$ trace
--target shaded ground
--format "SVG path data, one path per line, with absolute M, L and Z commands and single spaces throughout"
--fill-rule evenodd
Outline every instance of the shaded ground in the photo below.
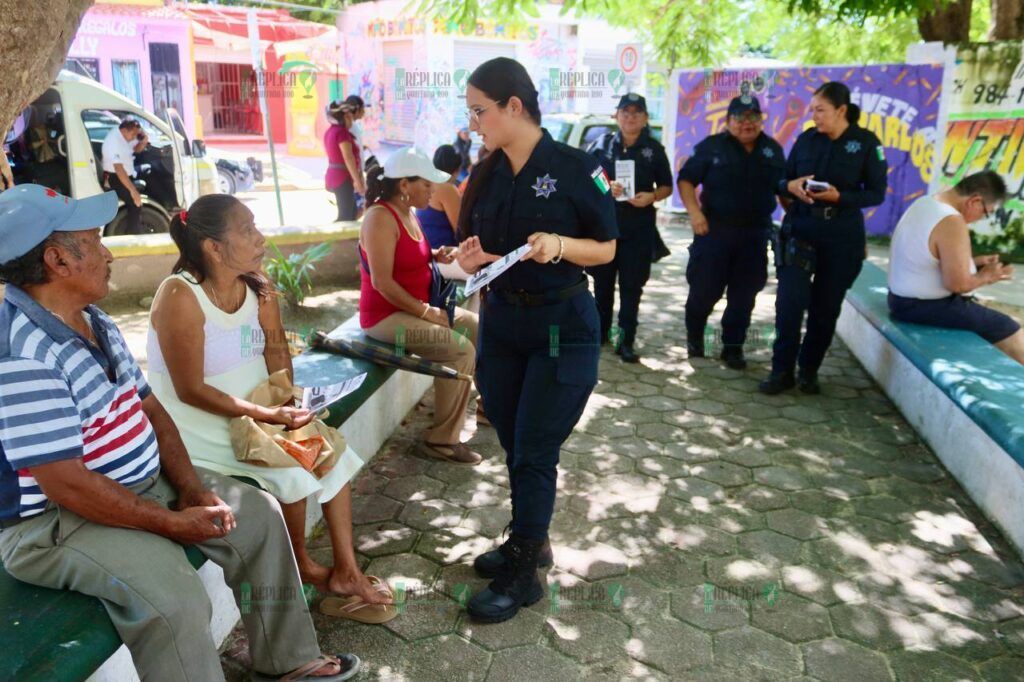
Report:
M 835 344 L 821 371 L 823 395 L 761 396 L 755 386 L 767 371 L 774 290 L 760 296 L 749 371 L 729 371 L 711 360 L 687 361 L 683 339 L 685 241 L 682 232 L 667 233 L 675 255 L 657 267 L 642 310 L 643 365 L 627 366 L 607 351 L 601 362 L 601 380 L 581 423 L 563 450 L 557 509 L 551 532 L 557 565 L 549 574 L 550 596 L 505 624 L 479 626 L 467 620 L 458 601 L 483 586 L 469 568 L 473 557 L 496 542 L 509 518 L 507 475 L 493 429 L 479 428 L 471 441 L 487 459 L 473 470 L 418 458 L 412 450 L 430 418 L 429 396 L 356 480 L 357 548 L 368 572 L 385 578 L 406 595 L 403 615 L 384 626 L 370 626 L 314 615 L 324 651 L 353 651 L 364 659 L 366 670 L 359 679 L 440 680 L 784 679 L 861 680 L 1024 679 L 1024 567 L 840 342 Z M 245 643 L 224 659 L 229 678 L 245 679 L 234 659 Z M 317 539 L 321 560 L 330 561 L 325 539 Z

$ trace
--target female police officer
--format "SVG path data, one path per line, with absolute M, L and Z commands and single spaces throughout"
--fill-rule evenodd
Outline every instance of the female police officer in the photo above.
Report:
M 513 617 L 520 607 L 540 600 L 545 591 L 537 577 L 536 567 L 553 562 L 547 533 L 554 506 L 559 448 L 575 426 L 596 383 L 599 352 L 599 319 L 582 268 L 610 262 L 615 256 L 617 229 L 609 183 L 600 165 L 585 153 L 555 142 L 542 127 L 537 93 L 524 67 L 512 59 L 498 58 L 483 63 L 469 76 L 466 97 L 471 127 L 493 153 L 473 172 L 461 207 L 459 263 L 469 273 L 528 242 L 532 247 L 522 261 L 491 282 L 480 317 L 476 376 L 484 407 L 506 453 L 512 500 L 511 537 L 498 549 L 480 556 L 473 565 L 482 576 L 494 578 L 489 587 L 469 600 L 468 613 L 478 621 L 497 622 Z
M 601 135 L 588 150 L 602 165 L 607 175 L 614 178 L 612 193 L 616 198 L 616 213 L 620 233 L 614 262 L 587 269 L 594 278 L 596 299 L 601 325 L 602 342 L 608 338 L 612 323 L 616 277 L 618 276 L 620 292 L 619 325 L 621 336 L 617 335 L 616 351 L 626 363 L 640 362 L 634 347 L 641 294 L 650 274 L 657 232 L 654 203 L 671 195 L 672 171 L 664 147 L 651 136 L 645 98 L 635 93 L 627 93 L 621 97 L 616 110 L 616 121 L 620 130 Z M 621 195 L 626 191 L 615 172 L 617 161 L 628 161 L 633 165 L 632 184 L 626 198 Z
M 810 394 L 821 392 L 816 375 L 832 339 L 843 298 L 861 270 L 867 244 L 861 209 L 883 203 L 887 186 L 887 167 L 882 146 L 876 135 L 858 126 L 859 107 L 851 103 L 849 88 L 840 82 L 828 82 L 816 90 L 811 101 L 813 127 L 799 136 L 788 156 L 786 179 L 780 182 L 780 189 L 795 198 L 784 220 L 777 262 L 776 338 L 770 375 L 759 387 L 763 393 L 774 394 L 795 386 L 794 369 L 799 362 L 799 389 Z M 806 333 L 801 344 L 800 334 L 805 310 L 808 314 Z M 807 186 L 810 180 L 827 183 L 827 187 Z

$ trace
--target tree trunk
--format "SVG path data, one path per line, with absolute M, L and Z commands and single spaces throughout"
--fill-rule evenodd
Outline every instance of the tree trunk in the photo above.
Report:
M 945 4 L 940 0 L 936 0 L 936 11 L 918 18 L 919 33 L 924 41 L 941 41 L 945 43 L 958 42 L 967 42 L 969 38 L 970 20 L 972 0 L 952 0 Z M 1018 3 L 1022 0 L 1008 0 Z
M 991 21 L 988 36 L 988 40 L 1018 40 L 1024 37 L 1024 0 L 991 0 Z
M 48 0 L 37 2 L 22 0 L 0 0 L 0 53 L 4 56 L 3 67 L 0 71 L 0 139 L 6 134 L 19 112 L 46 89 L 55 79 L 62 65 L 85 11 L 93 4 L 93 0 Z

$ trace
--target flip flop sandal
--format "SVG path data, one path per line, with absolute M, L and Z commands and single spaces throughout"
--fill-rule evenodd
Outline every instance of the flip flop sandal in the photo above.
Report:
M 443 444 L 433 444 L 426 442 L 420 443 L 420 451 L 424 454 L 429 457 L 446 461 L 454 464 L 470 466 L 474 466 L 478 464 L 482 461 L 482 457 L 468 448 L 465 444 L 459 443 L 451 445 Z
M 370 604 L 357 595 L 346 597 L 325 597 L 321 602 L 319 608 L 320 612 L 327 616 L 344 618 L 367 624 L 381 624 L 394 619 L 398 614 L 398 608 L 393 604 Z M 394 595 L 387 583 L 377 576 L 367 576 L 377 592 L 392 599 Z
M 361 660 L 355 654 L 340 654 L 333 656 L 323 656 L 281 677 L 264 675 L 255 671 L 251 671 L 251 679 L 258 682 L 268 682 L 278 680 L 284 682 L 311 681 L 324 682 L 341 682 L 353 678 L 359 671 L 361 667 Z M 313 676 L 312 674 L 333 663 L 340 663 L 341 671 L 338 675 L 324 676 Z

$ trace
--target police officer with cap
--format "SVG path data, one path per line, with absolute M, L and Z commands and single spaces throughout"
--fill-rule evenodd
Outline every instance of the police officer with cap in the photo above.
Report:
M 746 368 L 743 348 L 757 294 L 767 282 L 767 250 L 776 198 L 785 169 L 784 153 L 780 144 L 763 132 L 763 116 L 758 99 L 746 93 L 731 100 L 728 107 L 725 131 L 709 136 L 696 145 L 693 153 L 680 170 L 677 179 L 680 196 L 688 212 L 694 234 L 686 273 L 689 289 L 685 310 L 688 353 L 690 357 L 705 357 L 704 332 L 709 315 L 727 289 L 728 301 L 722 320 L 722 344 L 721 357 L 731 369 Z M 696 196 L 697 185 L 702 185 L 700 200 Z
M 821 392 L 816 374 L 830 345 L 845 294 L 859 274 L 866 254 L 866 237 L 862 209 L 881 204 L 885 199 L 888 172 L 882 145 L 875 134 L 859 126 L 860 107 L 851 102 L 849 87 L 839 82 L 828 82 L 819 87 L 810 99 L 814 127 L 800 134 L 790 152 L 785 175 L 778 189 L 794 199 L 785 217 L 777 258 L 776 338 L 773 350 L 771 375 L 758 386 L 764 394 L 777 394 L 798 384 L 803 393 L 814 394 Z M 800 338 L 805 311 L 807 315 L 806 333 Z M 793 375 L 798 364 L 798 376 Z
M 595 297 L 600 317 L 602 343 L 610 338 L 616 279 L 619 279 L 620 302 L 616 353 L 626 362 L 634 363 L 640 361 L 634 345 L 638 322 L 638 312 L 643 288 L 649 277 L 657 238 L 655 202 L 672 195 L 672 171 L 664 147 L 651 136 L 645 98 L 637 93 L 629 93 L 621 97 L 615 113 L 619 131 L 603 134 L 587 150 L 598 159 L 608 176 L 616 179 L 611 183 L 612 194 L 615 199 L 619 239 L 615 258 L 611 263 L 587 269 L 595 281 Z M 623 161 L 632 166 L 632 173 L 616 178 L 616 163 Z

